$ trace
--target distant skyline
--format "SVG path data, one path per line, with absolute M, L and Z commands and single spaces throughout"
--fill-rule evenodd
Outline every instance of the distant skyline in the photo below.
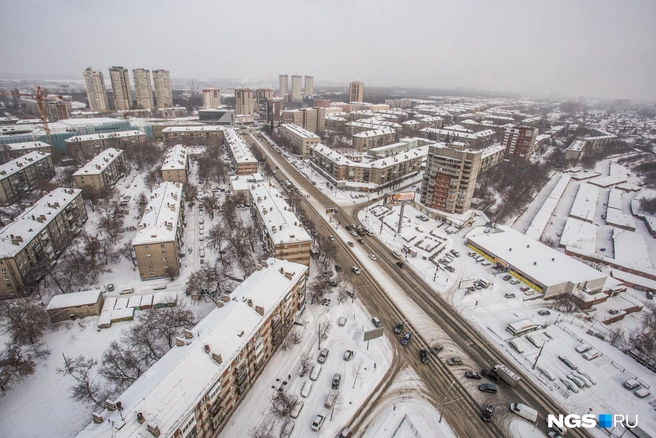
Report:
M 233 2 L 157 0 L 92 2 L 82 0 L 20 1 L 1 0 L 1 73 L 13 75 L 43 74 L 80 76 L 86 67 L 97 67 L 107 78 L 109 66 L 170 70 L 172 78 L 276 78 L 280 74 L 313 75 L 317 86 L 324 82 L 348 83 L 356 78 L 371 86 L 449 89 L 456 87 L 515 93 L 554 93 L 571 97 L 585 96 L 656 101 L 656 25 L 656 2 L 649 0 L 621 2 L 613 0 L 550 1 L 544 2 L 470 0 L 466 2 L 374 1 L 336 1 L 294 0 Z

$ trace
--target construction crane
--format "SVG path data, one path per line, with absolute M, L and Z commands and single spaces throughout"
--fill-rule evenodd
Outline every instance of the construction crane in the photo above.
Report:
M 47 119 L 43 101 L 43 97 L 40 86 L 37 86 L 36 93 L 36 99 L 39 110 L 41 122 L 43 123 L 47 138 L 48 144 L 52 145 L 50 130 Z

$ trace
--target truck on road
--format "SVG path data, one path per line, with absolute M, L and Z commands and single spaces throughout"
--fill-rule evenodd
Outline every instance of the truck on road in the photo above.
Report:
M 500 365 L 495 365 L 492 369 L 499 377 L 511 386 L 514 387 L 522 379 L 517 374 L 505 365 L 499 364 Z

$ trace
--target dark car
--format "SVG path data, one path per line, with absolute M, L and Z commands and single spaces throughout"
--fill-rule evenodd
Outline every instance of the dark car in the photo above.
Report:
M 494 382 L 498 382 L 499 380 L 499 378 L 492 370 L 484 369 L 481 371 L 481 375 L 485 377 Z
M 412 333 L 411 332 L 407 332 L 401 340 L 401 344 L 405 346 L 409 344 L 408 343 L 411 337 L 412 337 Z
M 481 379 L 481 375 L 477 372 L 472 371 L 468 371 L 465 373 L 465 377 L 467 378 L 480 380 Z
M 396 264 L 399 268 L 403 269 L 405 266 L 406 265 L 402 262 L 398 261 L 397 263 L 396 261 Z
M 357 241 L 362 244 L 364 243 L 364 239 L 360 237 L 359 237 L 355 239 L 357 240 Z
M 400 334 L 404 327 L 404 323 L 403 322 L 399 322 L 399 323 L 394 329 L 394 333 L 396 334 Z
M 484 384 L 479 385 L 478 389 L 482 392 L 488 392 L 486 393 L 496 394 L 498 391 L 497 385 L 491 384 L 486 383 Z
M 509 281 L 512 277 L 512 276 L 508 274 L 504 276 L 503 279 L 505 281 Z
M 547 316 L 551 314 L 550 310 L 542 309 L 538 311 L 538 314 L 542 316 Z
M 422 363 L 427 364 L 429 360 L 427 350 L 422 349 L 419 353 L 420 353 L 420 359 Z
M 491 404 L 487 404 L 483 410 L 481 416 L 484 421 L 490 421 L 493 415 L 495 410 L 495 406 Z

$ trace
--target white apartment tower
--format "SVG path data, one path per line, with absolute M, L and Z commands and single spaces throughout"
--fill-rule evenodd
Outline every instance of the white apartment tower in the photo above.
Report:
M 295 75 L 293 76 L 292 77 L 292 102 L 299 102 L 304 99 L 303 98 L 301 94 L 302 87 L 303 83 L 303 76 Z
M 288 93 L 289 92 L 288 85 L 288 75 L 279 75 L 279 95 L 284 98 Z
M 91 111 L 98 112 L 106 111 L 109 109 L 104 78 L 102 72 L 92 67 L 88 67 L 83 73 L 89 104 Z
M 307 76 L 306 74 L 305 79 L 305 97 L 310 97 L 314 95 L 313 88 L 313 83 L 314 77 L 312 76 Z
M 115 108 L 116 110 L 121 111 L 129 110 L 132 106 L 132 98 L 128 70 L 119 66 L 115 66 L 109 69 L 111 82 L 114 96 Z
M 169 71 L 161 69 L 153 70 L 154 94 L 155 104 L 157 108 L 173 107 L 172 86 Z
M 220 90 L 213 87 L 203 89 L 203 106 L 206 108 L 216 108 L 221 105 L 220 94 Z
M 254 112 L 253 95 L 253 91 L 249 89 L 235 89 L 236 113 L 239 115 L 252 115 Z
M 150 71 L 145 69 L 133 69 L 133 76 L 136 101 L 136 108 L 141 109 L 146 109 L 151 110 L 155 108 L 154 103 L 152 84 Z

